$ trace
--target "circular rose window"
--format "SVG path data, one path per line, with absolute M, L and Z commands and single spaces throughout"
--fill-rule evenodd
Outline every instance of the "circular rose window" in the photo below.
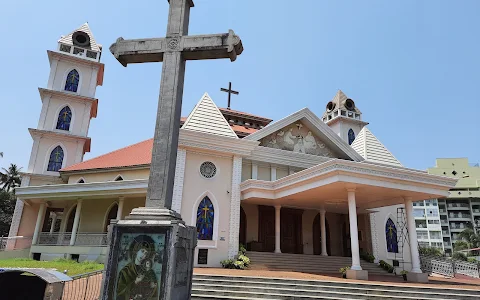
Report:
M 200 172 L 203 177 L 207 178 L 211 178 L 215 176 L 217 170 L 215 165 L 211 162 L 207 161 L 208 162 L 203 162 L 200 167 Z

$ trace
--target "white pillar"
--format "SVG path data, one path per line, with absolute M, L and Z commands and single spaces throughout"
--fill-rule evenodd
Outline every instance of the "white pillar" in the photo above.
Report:
M 239 235 L 240 225 L 241 197 L 240 186 L 241 182 L 242 168 L 242 157 L 238 156 L 233 156 L 232 175 L 231 189 L 230 210 L 230 222 L 229 227 L 228 250 L 228 258 L 231 259 L 235 257 L 238 253 L 239 249 Z M 214 237 L 215 239 L 215 232 Z
M 71 236 L 70 242 L 70 246 L 73 246 L 75 243 L 77 233 L 79 224 L 81 211 L 82 205 L 82 201 L 80 198 L 77 202 L 77 203 L 74 220 Z
M 124 197 L 122 196 L 120 197 L 119 198 L 117 213 L 116 220 L 120 220 L 122 219 L 123 209 L 124 201 Z M 107 225 L 109 225 L 108 223 Z
M 350 226 L 351 251 L 352 253 L 352 263 L 351 270 L 362 270 L 360 263 L 359 243 L 358 238 L 358 233 L 357 214 L 356 210 L 355 189 L 347 189 L 348 195 L 349 220 Z
M 53 213 L 51 225 L 50 229 L 50 233 L 53 233 L 54 231 L 55 226 L 57 218 L 57 214 L 55 213 Z
M 318 212 L 320 212 L 320 219 L 321 239 L 321 255 L 324 256 L 328 256 L 327 249 L 327 244 L 326 246 L 327 241 L 326 234 L 326 227 L 325 216 L 326 212 L 325 209 L 322 209 Z
M 32 245 L 36 245 L 38 241 L 38 239 L 43 223 L 45 212 L 46 207 L 46 203 L 41 203 L 39 209 L 36 222 L 34 233 L 32 240 Z
M 280 221 L 281 211 L 281 207 L 280 205 L 276 205 L 275 208 L 275 251 L 273 252 L 277 253 L 281 253 L 280 238 L 280 228 L 281 230 Z
M 277 180 L 277 174 L 276 170 L 277 171 L 276 167 L 273 167 L 272 165 L 271 170 L 271 181 L 273 181 Z
M 406 213 L 407 225 L 409 235 L 412 266 L 411 273 L 422 273 L 420 266 L 420 262 L 418 248 L 418 244 L 416 230 L 415 220 L 413 214 L 413 205 L 411 197 L 405 197 L 404 200 Z
M 251 175 L 252 179 L 257 180 L 258 178 L 258 165 L 256 163 L 252 163 L 252 168 Z

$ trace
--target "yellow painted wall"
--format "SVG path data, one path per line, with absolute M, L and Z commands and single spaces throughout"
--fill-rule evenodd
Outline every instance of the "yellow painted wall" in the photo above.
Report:
M 125 180 L 148 179 L 149 175 L 149 168 L 144 169 L 128 170 L 129 169 L 121 170 L 100 172 L 83 174 L 75 174 L 70 176 L 68 182 L 69 184 L 78 182 L 80 178 L 84 178 L 86 183 L 96 182 L 100 182 L 113 181 L 119 174 Z
M 259 217 L 258 206 L 254 204 L 244 204 L 244 203 L 241 205 L 246 215 L 247 222 L 246 235 L 246 239 L 247 243 L 253 241 L 258 241 L 258 219 Z

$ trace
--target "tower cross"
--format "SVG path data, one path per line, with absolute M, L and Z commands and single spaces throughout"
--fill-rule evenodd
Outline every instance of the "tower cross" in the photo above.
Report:
M 227 89 L 223 88 L 219 89 L 224 92 L 227 92 L 228 94 L 228 104 L 227 108 L 230 109 L 231 107 L 231 94 L 239 95 L 238 94 L 240 93 L 237 91 L 232 90 L 232 85 L 230 81 L 229 83 L 229 88 Z
M 169 0 L 169 12 L 166 38 L 152 38 L 125 40 L 120 37 L 115 43 L 111 45 L 110 50 L 117 60 L 124 66 L 132 63 L 163 62 L 156 122 L 146 202 L 146 208 L 163 208 L 171 210 L 173 193 L 174 180 L 181 112 L 181 107 L 184 83 L 185 65 L 187 60 L 195 60 L 229 58 L 233 61 L 242 53 L 243 47 L 240 38 L 230 29 L 228 33 L 218 34 L 188 36 L 188 31 L 190 8 L 194 6 L 193 0 Z

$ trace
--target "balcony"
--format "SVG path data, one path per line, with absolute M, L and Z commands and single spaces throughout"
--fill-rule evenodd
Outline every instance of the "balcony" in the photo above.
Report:
M 441 219 L 441 225 L 448 226 L 448 221 L 445 219 Z
M 71 232 L 59 233 L 58 232 L 54 233 L 43 232 L 39 234 L 38 241 L 36 245 L 43 246 L 70 246 L 70 243 L 72 234 Z M 74 246 L 81 246 L 98 247 L 107 246 L 107 233 L 77 233 L 74 243 Z
M 449 236 L 449 231 L 444 230 L 443 229 L 442 234 L 444 237 L 446 236 Z
M 480 208 L 473 208 L 472 210 L 473 214 L 480 214 Z
M 445 209 L 439 209 L 440 214 L 446 214 L 447 212 L 447 210 Z
M 452 223 L 450 225 L 450 231 L 460 232 L 466 229 L 468 227 L 463 223 L 458 224 Z
M 452 220 L 458 220 L 467 221 L 471 221 L 471 215 L 469 214 L 463 213 L 459 212 L 461 213 L 450 213 L 449 215 L 449 219 Z
M 469 204 L 463 203 L 449 203 L 448 206 L 448 210 L 469 210 L 470 208 Z
M 443 241 L 444 247 L 449 248 L 451 248 L 451 243 L 449 242 L 444 242 Z

